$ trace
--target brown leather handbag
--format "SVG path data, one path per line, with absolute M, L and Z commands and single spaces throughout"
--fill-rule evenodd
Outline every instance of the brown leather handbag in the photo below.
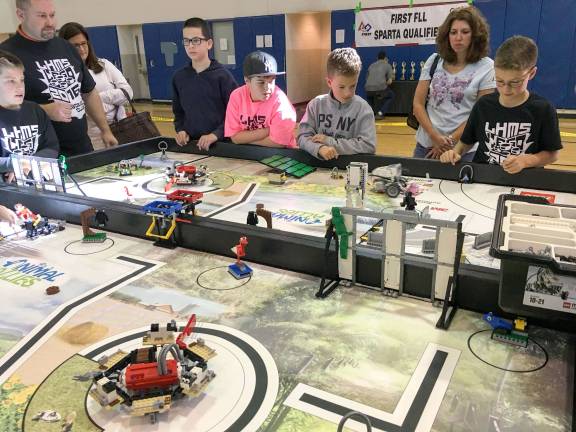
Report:
M 127 92 L 123 89 L 121 89 L 129 103 L 131 107 L 131 111 L 126 118 L 119 120 L 117 119 L 118 113 L 118 106 L 117 108 L 114 122 L 110 124 L 111 131 L 118 141 L 119 144 L 124 144 L 156 137 L 161 136 L 161 135 L 157 127 L 153 121 L 149 112 L 137 112 L 132 101 Z

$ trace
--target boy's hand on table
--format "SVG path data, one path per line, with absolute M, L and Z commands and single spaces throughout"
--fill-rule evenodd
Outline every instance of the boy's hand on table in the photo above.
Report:
M 18 216 L 11 210 L 4 206 L 0 205 L 0 220 L 3 220 L 7 222 L 11 225 L 17 225 L 18 223 Z
M 440 155 L 440 161 L 444 163 L 450 163 L 454 165 L 461 160 L 461 155 L 456 152 L 456 151 L 452 150 L 448 150 Z
M 177 145 L 181 146 L 185 146 L 189 142 L 190 138 L 187 132 L 185 131 L 179 131 L 175 137 Z
M 502 162 L 502 166 L 505 172 L 511 174 L 515 174 L 520 172 L 527 167 L 526 162 L 525 164 L 526 159 L 525 155 L 510 155 Z
M 322 159 L 326 160 L 337 159 L 339 155 L 335 148 L 327 145 L 324 145 L 319 148 L 318 153 L 318 154 Z
M 218 138 L 215 134 L 211 133 L 210 134 L 202 135 L 199 139 L 197 145 L 199 149 L 204 150 L 208 150 L 210 146 L 218 140 Z

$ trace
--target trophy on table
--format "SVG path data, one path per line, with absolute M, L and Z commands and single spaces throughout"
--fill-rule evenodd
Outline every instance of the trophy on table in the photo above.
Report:
M 406 68 L 406 63 L 404 60 L 401 64 L 401 80 L 405 80 Z
M 412 61 L 410 63 L 411 68 L 410 73 L 410 79 L 412 82 L 415 78 L 415 68 L 416 62 Z
M 424 68 L 425 63 L 424 61 L 420 61 L 420 74 L 422 74 L 423 66 Z
M 392 62 L 392 69 L 393 75 L 393 79 L 396 80 L 396 75 L 397 71 L 396 70 L 397 62 L 393 61 L 395 62 Z

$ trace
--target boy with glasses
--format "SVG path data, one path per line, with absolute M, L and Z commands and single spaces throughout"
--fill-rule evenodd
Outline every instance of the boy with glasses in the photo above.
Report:
M 190 18 L 183 25 L 183 44 L 191 63 L 175 73 L 172 83 L 173 89 L 173 111 L 175 118 L 176 141 L 178 145 L 183 146 L 189 143 L 190 139 L 198 139 L 197 144 L 200 149 L 207 150 L 213 143 L 224 139 L 224 122 L 227 104 L 231 93 L 238 85 L 229 71 L 216 60 L 211 60 L 208 54 L 213 45 L 209 27 L 206 21 L 200 18 Z
M 440 160 L 445 163 L 457 163 L 461 157 L 476 141 L 480 143 L 473 162 L 500 164 L 507 173 L 514 174 L 531 167 L 541 167 L 554 162 L 557 158 L 558 152 L 562 147 L 556 110 L 546 99 L 528 91 L 528 82 L 536 75 L 538 50 L 536 44 L 529 38 L 522 36 L 513 36 L 504 42 L 497 51 L 494 63 L 495 71 L 495 80 L 498 92 L 484 96 L 478 100 L 473 108 L 460 141 L 453 150 L 449 150 L 441 155 Z
M 225 136 L 230 138 L 235 144 L 253 144 L 271 147 L 286 147 L 293 148 L 297 146 L 295 138 L 296 114 L 295 110 L 285 93 L 275 85 L 275 77 L 285 72 L 278 72 L 276 59 L 271 55 L 261 51 L 256 51 L 247 55 L 243 64 L 243 69 L 246 85 L 238 88 L 232 94 L 227 108 L 225 126 Z

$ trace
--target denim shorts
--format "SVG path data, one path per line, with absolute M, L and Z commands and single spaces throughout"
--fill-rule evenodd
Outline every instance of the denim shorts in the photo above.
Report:
M 428 153 L 430 149 L 423 146 L 418 143 L 417 143 L 413 153 L 413 157 L 416 158 L 426 158 L 426 154 Z M 473 158 L 474 158 L 475 152 L 470 152 L 463 155 L 462 156 L 461 161 L 464 162 L 472 162 Z

